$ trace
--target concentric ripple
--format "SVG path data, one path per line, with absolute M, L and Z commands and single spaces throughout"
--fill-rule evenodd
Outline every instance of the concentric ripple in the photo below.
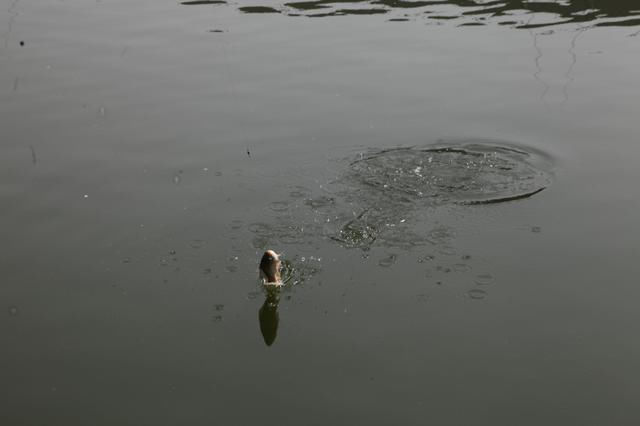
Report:
M 552 179 L 550 158 L 541 153 L 504 145 L 470 143 L 442 145 L 420 148 L 399 148 L 370 152 L 351 162 L 347 178 L 353 184 L 361 186 L 367 194 L 376 193 L 376 197 L 381 195 L 393 201 L 408 202 L 424 199 L 433 205 L 448 203 L 471 204 L 486 204 L 527 198 L 542 191 L 551 184 Z

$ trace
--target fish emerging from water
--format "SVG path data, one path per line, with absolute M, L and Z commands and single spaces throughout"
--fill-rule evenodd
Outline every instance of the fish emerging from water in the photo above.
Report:
M 278 254 L 272 250 L 266 250 L 261 259 L 259 267 L 261 277 L 264 285 L 273 285 L 280 286 L 283 284 L 281 276 L 281 267 L 282 263 Z

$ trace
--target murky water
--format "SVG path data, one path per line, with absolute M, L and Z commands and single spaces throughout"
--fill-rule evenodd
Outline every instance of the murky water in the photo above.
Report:
M 484 1 L 245 1 L 125 2 L 120 0 L 41 2 L 13 0 L 0 5 L 0 121 L 3 131 L 0 161 L 2 304 L 0 367 L 2 386 L 1 425 L 228 424 L 328 424 L 633 425 L 640 421 L 635 401 L 639 384 L 638 287 L 640 121 L 639 57 L 640 7 L 631 1 L 502 2 Z M 257 264 L 265 247 L 282 253 L 284 286 L 267 290 L 258 281 Z

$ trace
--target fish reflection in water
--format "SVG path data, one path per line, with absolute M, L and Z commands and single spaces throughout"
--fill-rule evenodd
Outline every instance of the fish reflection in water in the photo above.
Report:
M 280 299 L 280 286 L 265 286 L 266 297 L 264 302 L 260 309 L 258 314 L 261 333 L 267 346 L 271 346 L 276 340 L 279 323 L 279 316 L 278 307 Z
M 306 257 L 295 257 L 293 261 L 281 260 L 281 255 L 272 250 L 266 250 L 260 260 L 259 271 L 262 288 L 266 295 L 265 300 L 258 313 L 260 329 L 266 345 L 271 346 L 275 341 L 279 324 L 279 316 L 278 309 L 281 291 L 286 291 L 310 278 L 318 271 L 321 259 L 311 256 L 307 259 Z

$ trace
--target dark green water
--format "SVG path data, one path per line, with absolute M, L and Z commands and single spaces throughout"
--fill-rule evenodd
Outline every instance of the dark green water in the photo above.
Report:
M 630 1 L 503 2 L 441 1 L 180 2 L 176 1 L 68 0 L 54 2 L 15 0 L 0 4 L 0 233 L 2 237 L 0 314 L 0 425 L 345 425 L 634 425 L 640 422 L 639 256 L 640 152 L 640 6 Z M 285 254 L 285 285 L 278 293 L 265 293 L 257 279 L 257 264 L 265 247 Z

